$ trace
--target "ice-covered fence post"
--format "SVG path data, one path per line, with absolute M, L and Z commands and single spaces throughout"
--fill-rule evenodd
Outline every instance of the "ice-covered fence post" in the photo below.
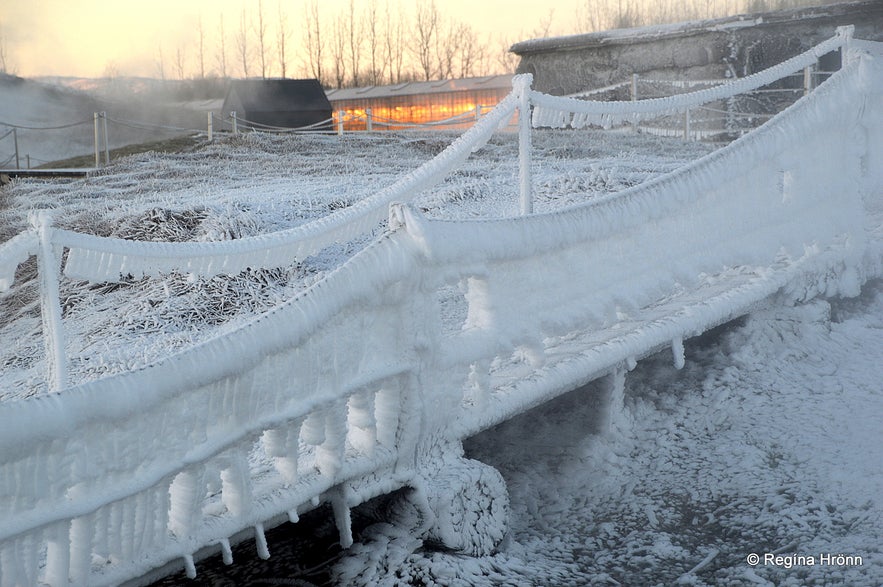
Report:
M 213 112 L 207 112 L 207 129 L 208 141 L 211 142 L 213 141 Z
M 231 111 L 230 116 L 232 123 L 232 133 L 234 134 L 238 134 L 238 130 L 237 121 L 236 111 Z
M 106 112 L 101 112 L 102 123 L 103 127 L 104 145 L 105 165 L 109 165 L 109 148 L 107 120 L 107 116 Z
M 684 116 L 684 140 L 690 140 L 691 126 L 690 110 L 686 108 Z
M 845 66 L 849 59 L 849 55 L 854 32 L 854 25 L 848 25 L 844 26 L 840 26 L 835 29 L 837 35 L 843 38 L 843 43 L 840 48 L 841 58 L 841 67 Z
M 344 131 L 344 123 L 345 111 L 339 109 L 337 119 L 337 134 L 342 135 Z
M 372 113 L 372 109 L 368 108 L 365 110 L 366 116 L 366 130 L 368 131 L 372 131 L 373 129 Z
M 20 169 L 20 165 L 19 150 L 17 134 L 17 129 L 13 128 L 12 132 L 13 136 L 15 155 L 16 165 L 16 169 Z
M 478 104 L 480 105 L 476 105 L 474 110 L 475 116 L 475 121 L 479 121 L 481 117 L 482 109 L 482 105 Z
M 811 66 L 806 66 L 803 71 L 803 92 L 805 96 L 810 93 L 812 89 L 813 85 L 812 78 L 813 71 Z
M 59 391 L 67 387 L 68 379 L 66 364 L 65 346 L 59 288 L 59 282 L 61 270 L 61 256 L 56 254 L 51 241 L 52 229 L 52 222 L 50 214 L 44 210 L 31 214 L 29 219 L 31 226 L 38 234 L 40 245 L 37 257 L 41 296 L 41 310 L 47 365 L 47 383 L 50 391 Z
M 95 112 L 93 115 L 94 137 L 94 159 L 96 168 L 100 166 L 100 155 L 99 132 L 99 113 Z
M 532 80 L 532 74 L 521 74 L 513 77 L 513 89 L 519 94 L 519 169 L 520 191 L 520 209 L 521 215 L 527 215 L 533 213 L 533 194 L 531 170 L 531 114 L 530 95 Z

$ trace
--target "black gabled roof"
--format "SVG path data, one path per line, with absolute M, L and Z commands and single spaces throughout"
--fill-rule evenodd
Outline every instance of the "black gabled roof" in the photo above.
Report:
M 269 112 L 331 110 L 332 107 L 318 80 L 314 79 L 247 79 L 232 81 L 225 99 L 225 106 L 232 102 L 240 105 L 248 112 Z

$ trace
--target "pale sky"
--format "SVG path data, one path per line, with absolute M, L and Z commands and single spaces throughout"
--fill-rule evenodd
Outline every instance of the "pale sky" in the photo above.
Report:
M 7 67 L 11 72 L 27 77 L 40 75 L 101 76 L 111 72 L 121 75 L 159 76 L 161 55 L 167 77 L 173 77 L 175 58 L 181 52 L 189 77 L 198 73 L 198 24 L 201 17 L 205 36 L 205 68 L 216 68 L 220 22 L 223 15 L 228 60 L 235 63 L 236 35 L 240 27 L 241 14 L 245 9 L 250 20 L 256 20 L 258 0 L 152 0 L 140 2 L 129 0 L 0 0 L 0 41 L 5 47 Z M 567 23 L 575 10 L 578 0 L 437 0 L 437 7 L 442 14 L 470 24 L 496 50 L 506 41 L 522 40 L 551 20 L 556 29 L 568 32 Z M 298 72 L 302 64 L 302 24 L 307 0 L 263 0 L 272 65 L 271 74 L 277 75 L 276 22 L 281 3 L 291 34 L 287 52 L 290 71 Z M 334 16 L 347 9 L 350 0 L 319 0 L 320 18 L 329 24 Z M 375 0 L 381 14 L 387 1 L 394 11 L 399 7 L 410 16 L 414 13 L 417 0 Z M 356 12 L 364 11 L 367 1 L 354 0 Z

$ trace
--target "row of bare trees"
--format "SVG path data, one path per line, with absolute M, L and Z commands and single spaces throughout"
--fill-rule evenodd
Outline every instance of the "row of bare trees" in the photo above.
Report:
M 404 10 L 402 0 L 349 0 L 334 12 L 319 0 L 304 0 L 301 14 L 289 14 L 282 0 L 249 2 L 251 12 L 244 8 L 232 24 L 221 14 L 212 28 L 199 19 L 195 42 L 178 46 L 173 54 L 166 54 L 160 46 L 156 65 L 160 77 L 207 79 L 213 77 L 315 77 L 326 87 L 344 87 L 387 84 L 413 80 L 443 79 L 513 72 L 517 59 L 507 51 L 512 42 L 522 39 L 603 30 L 827 3 L 823 0 L 653 0 L 580 0 L 575 14 L 557 15 L 551 9 L 547 16 L 510 38 L 482 36 L 472 23 L 442 12 L 435 0 L 416 0 L 411 11 Z M 567 26 L 555 26 L 556 15 L 567 17 Z
M 188 46 L 180 44 L 171 55 L 160 46 L 157 55 L 157 72 L 161 78 L 252 77 L 279 77 L 304 76 L 317 78 L 327 87 L 342 87 L 485 75 L 512 71 L 515 65 L 507 53 L 509 43 L 498 37 L 494 43 L 481 37 L 471 24 L 444 14 L 434 0 L 417 0 L 413 14 L 409 14 L 391 0 L 349 1 L 334 13 L 318 0 L 304 1 L 302 14 L 289 16 L 281 0 L 271 7 L 266 6 L 264 0 L 256 0 L 250 13 L 243 9 L 233 27 L 219 14 L 215 31 L 208 31 L 202 18 L 196 28 L 197 39 Z M 300 25 L 296 28 L 289 26 L 294 18 Z M 196 53 L 188 59 L 188 49 Z

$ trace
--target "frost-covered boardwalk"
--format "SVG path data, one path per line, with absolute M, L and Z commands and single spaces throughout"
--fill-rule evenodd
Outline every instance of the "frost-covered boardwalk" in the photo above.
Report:
M 883 109 L 883 56 L 876 45 L 854 41 L 843 30 L 837 37 L 775 69 L 710 90 L 636 103 L 594 103 L 541 95 L 529 90 L 529 78 L 518 77 L 513 95 L 436 158 L 378 195 L 294 230 L 226 242 L 170 244 L 105 239 L 54 228 L 44 216 L 0 249 L 0 283 L 9 285 L 20 262 L 35 254 L 39 259 L 51 384 L 58 393 L 0 404 L 0 585 L 98 585 L 123 583 L 172 562 L 196 573 L 195 553 L 216 548 L 229 561 L 231 539 L 255 535 L 260 556 L 269 556 L 263 529 L 329 501 L 345 545 L 351 543 L 349 509 L 377 495 L 410 486 L 429 535 L 451 548 L 479 554 L 491 550 L 505 532 L 506 488 L 496 471 L 462 457 L 461 440 L 598 377 L 608 376 L 614 404 L 626 372 L 649 353 L 670 345 L 675 363 L 683 365 L 683 340 L 768 302 L 796 303 L 821 295 L 856 295 L 863 281 L 881 273 L 880 197 L 883 193 Z M 612 124 L 679 110 L 771 82 L 842 46 L 845 67 L 813 92 L 756 131 L 677 171 L 614 195 L 552 213 L 532 215 L 528 117 L 522 117 L 522 217 L 464 221 L 431 219 L 406 202 L 413 194 L 443 177 L 516 113 L 532 108 L 534 125 L 556 127 Z M 69 387 L 57 295 L 57 272 L 93 283 L 177 271 L 208 275 L 282 266 L 370 230 L 386 216 L 389 230 L 343 265 L 302 293 L 239 328 L 136 370 Z

